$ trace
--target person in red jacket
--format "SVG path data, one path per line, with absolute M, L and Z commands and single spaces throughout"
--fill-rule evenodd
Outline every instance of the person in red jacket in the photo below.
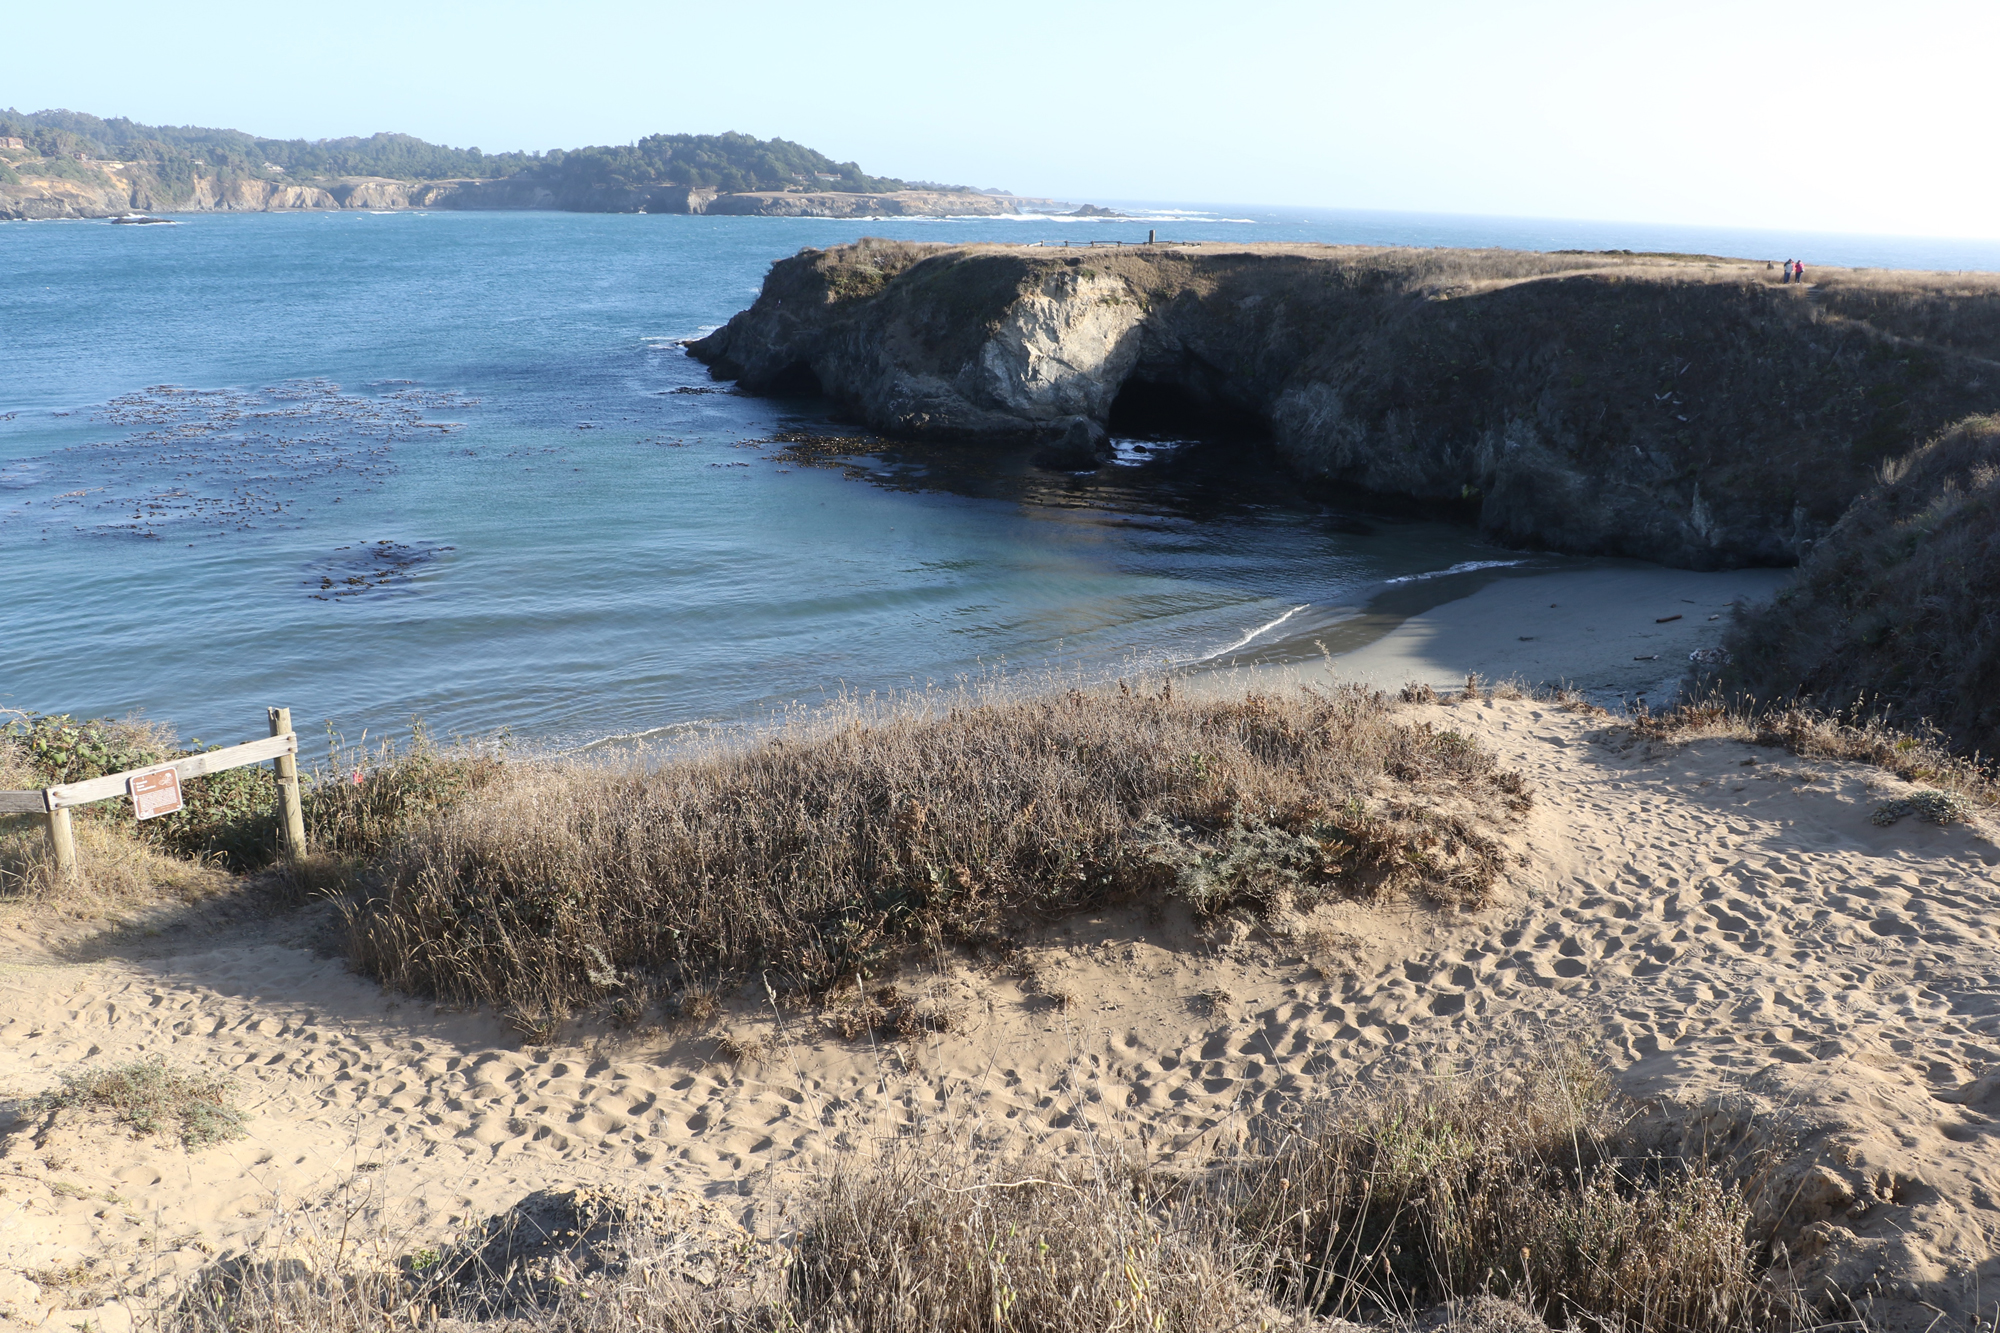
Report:
M 1801 283 L 1805 282 L 1804 271 L 1804 266 L 1802 261 L 1796 261 L 1794 267 L 1794 281 Z

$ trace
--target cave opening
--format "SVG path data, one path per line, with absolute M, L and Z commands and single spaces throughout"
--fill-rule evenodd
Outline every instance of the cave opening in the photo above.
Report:
M 771 376 L 762 387 L 762 391 L 777 396 L 802 397 L 824 397 L 824 389 L 819 377 L 807 361 L 799 360 L 788 365 Z
M 1134 376 L 1123 383 L 1109 410 L 1106 426 L 1111 435 L 1150 440 L 1269 440 L 1270 430 L 1262 418 L 1201 389 L 1178 380 Z

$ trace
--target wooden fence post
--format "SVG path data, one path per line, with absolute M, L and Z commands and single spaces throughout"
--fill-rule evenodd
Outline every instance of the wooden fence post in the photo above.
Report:
M 59 807 L 47 813 L 47 835 L 50 848 L 58 873 L 65 878 L 72 876 L 76 869 L 76 857 L 70 812 L 67 807 Z
M 285 853 L 293 860 L 302 859 L 307 852 L 295 753 L 279 755 L 274 761 L 276 778 L 284 822 Z M 288 708 L 270 707 L 268 711 L 270 735 L 276 738 L 293 730 Z

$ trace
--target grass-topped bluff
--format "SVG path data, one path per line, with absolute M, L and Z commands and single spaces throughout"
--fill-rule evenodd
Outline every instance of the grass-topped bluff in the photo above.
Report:
M 784 138 L 763 140 L 741 134 L 651 134 L 631 144 L 529 153 L 454 148 L 395 133 L 310 141 L 265 138 L 230 129 L 149 125 L 61 110 L 27 113 L 0 110 L 0 219 L 108 216 L 126 212 L 410 207 L 455 208 L 545 208 L 585 212 L 860 213 L 1012 211 L 1004 197 L 966 189 L 878 177 Z
M 1813 285 L 1783 285 L 1766 262 L 1687 256 L 1219 244 L 1074 248 L 926 245 L 866 240 L 778 262 L 754 305 L 690 350 L 716 373 L 756 390 L 821 391 L 881 432 L 912 437 L 1032 439 L 1054 447 L 1060 465 L 1093 466 L 1115 417 L 1265 437 L 1305 479 L 1330 491 L 1398 497 L 1474 513 L 1484 534 L 1507 545 L 1640 557 L 1691 568 L 1794 563 L 1874 480 L 1876 469 L 1963 417 L 2000 409 L 2000 277 L 1817 268 Z

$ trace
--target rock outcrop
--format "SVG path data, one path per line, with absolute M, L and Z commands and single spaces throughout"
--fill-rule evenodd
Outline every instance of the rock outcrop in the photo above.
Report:
M 1119 411 L 1138 410 L 1263 435 L 1299 474 L 1328 491 L 1398 497 L 1475 514 L 1483 532 L 1508 545 L 1639 557 L 1692 568 L 1794 563 L 1870 482 L 1877 466 L 1964 415 L 2000 409 L 2000 278 L 1817 269 L 1813 287 L 1782 285 L 1770 264 L 1703 257 L 1379 249 L 1307 246 L 941 247 L 866 240 L 830 251 L 807 250 L 774 266 L 756 303 L 689 352 L 752 390 L 820 390 L 881 432 L 914 437 L 1020 439 L 1087 460 Z
M 990 216 L 1018 214 L 1023 204 L 1036 205 L 1049 202 L 969 191 L 908 190 L 882 194 L 862 194 L 843 192 L 761 192 L 728 194 L 713 197 L 704 207 L 694 210 L 711 214 L 851 218 L 902 216 Z

